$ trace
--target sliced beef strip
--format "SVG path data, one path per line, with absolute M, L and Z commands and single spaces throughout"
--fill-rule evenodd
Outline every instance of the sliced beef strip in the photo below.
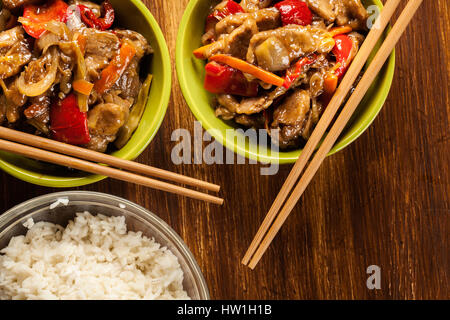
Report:
M 220 105 L 215 109 L 215 116 L 218 118 L 220 118 L 226 121 L 232 120 L 235 118 L 236 114 L 232 112 L 231 112 L 226 108 Z
M 278 87 L 270 92 L 262 95 L 258 97 L 251 98 L 247 98 L 243 99 L 236 110 L 236 113 L 241 114 L 246 114 L 248 115 L 262 112 L 271 106 L 275 100 L 286 94 L 287 90 L 283 87 Z
M 139 76 L 139 60 L 135 57 L 119 79 L 112 88 L 112 90 L 116 90 L 120 91 L 120 97 L 127 99 L 132 99 L 132 100 L 136 99 L 139 93 L 141 86 L 141 82 Z
M 4 82 L 2 82 L 3 93 L 4 99 L 2 103 L 4 104 L 4 108 L 6 117 L 9 123 L 15 123 L 19 121 L 21 117 L 22 108 L 27 102 L 28 98 L 24 95 L 20 93 L 17 87 L 16 82 L 17 77 L 8 80 L 9 84 Z
M 127 121 L 129 113 L 129 109 L 125 106 L 112 103 L 103 103 L 105 104 L 100 104 L 88 112 L 88 124 L 91 137 L 91 142 L 85 146 L 89 149 L 104 153 L 107 149 L 109 143 L 114 141 L 119 130 L 125 123 Z
M 84 147 L 91 150 L 99 152 L 104 153 L 107 151 L 108 145 L 116 140 L 116 136 L 104 136 L 91 134 L 91 138 L 90 142 L 86 145 Z
M 336 22 L 337 25 L 350 25 L 354 29 L 365 29 L 364 25 L 367 19 L 368 15 L 367 11 L 362 4 L 360 0 L 340 0 L 335 2 L 335 6 Z
M 0 96 L 0 125 L 5 121 L 6 115 L 6 110 L 8 102 L 7 101 L 6 97 L 2 94 Z
M 224 35 L 217 41 L 211 44 L 205 51 L 204 55 L 208 58 L 216 54 L 223 53 L 230 54 L 241 59 L 245 59 L 246 53 L 251 39 L 258 31 L 255 19 L 249 18 L 251 19 L 246 20 L 243 24 L 234 30 L 228 35 Z
M 355 29 L 365 29 L 364 24 L 368 16 L 367 12 L 360 0 L 306 0 L 307 3 L 312 10 L 318 15 L 324 19 L 329 23 L 335 22 L 338 26 L 349 25 Z
M 336 17 L 336 15 L 334 11 L 334 1 L 336 0 L 306 0 L 306 2 L 311 9 L 318 15 L 324 19 L 329 23 L 331 23 L 335 21 Z
M 5 79 L 13 76 L 17 74 L 21 71 L 23 66 L 30 62 L 32 55 L 29 44 L 25 39 L 24 30 L 21 26 L 19 26 L 0 33 L 0 79 Z
M 266 8 L 270 6 L 272 2 L 272 0 L 242 0 L 240 3 L 241 7 L 247 12 L 254 12 L 259 10 L 263 8 Z
M 231 95 L 222 94 L 217 96 L 218 107 L 217 107 L 215 112 L 217 117 L 219 117 L 225 120 L 233 120 L 237 123 L 246 127 L 259 128 L 264 128 L 264 118 L 262 113 L 249 115 L 245 114 L 236 114 L 236 111 L 239 107 L 239 102 L 235 97 Z
M 311 108 L 311 99 L 308 91 L 300 89 L 298 89 L 288 96 L 277 109 L 276 108 L 273 114 L 273 121 L 271 125 L 271 129 L 280 129 L 279 136 L 278 145 L 283 149 L 300 146 L 303 140 L 307 140 L 310 136 L 313 125 L 313 120 Z
M 103 104 L 99 104 L 88 112 L 88 121 L 90 132 L 95 135 L 104 135 L 111 136 L 116 135 L 119 130 L 125 123 L 128 117 L 129 113 L 129 109 L 123 106 L 112 103 L 107 103 Z
M 127 41 L 133 45 L 136 49 L 136 55 L 121 77 L 112 88 L 112 90 L 121 90 L 120 96 L 125 99 L 136 99 L 139 93 L 141 86 L 141 82 L 139 76 L 139 68 L 141 59 L 146 55 L 153 53 L 153 50 L 143 35 L 131 30 L 122 30 L 116 29 L 115 33 L 122 42 Z
M 240 13 L 228 16 L 217 23 L 215 29 L 215 33 L 217 37 L 223 34 L 229 34 L 238 27 L 242 25 L 247 19 L 251 18 L 255 19 L 258 27 L 258 31 L 264 31 L 273 29 L 277 28 L 281 26 L 281 19 L 280 12 L 274 8 L 267 8 L 269 9 L 264 9 L 251 13 Z
M 247 54 L 247 61 L 253 64 L 258 64 L 258 56 L 265 61 L 269 60 L 268 55 L 273 55 L 270 59 L 274 62 L 283 59 L 288 59 L 290 64 L 296 59 L 315 52 L 320 54 L 328 52 L 332 50 L 332 46 L 323 46 L 322 44 L 328 36 L 324 29 L 308 26 L 289 25 L 273 30 L 261 32 L 254 35 L 251 39 Z M 272 45 L 266 41 L 272 42 L 278 46 L 283 46 L 284 50 L 278 49 L 271 50 Z M 274 66 L 288 63 L 283 61 L 274 63 Z M 264 50 L 257 48 L 262 45 Z M 286 54 L 279 54 L 286 51 Z
M 112 33 L 89 28 L 85 28 L 83 33 L 86 37 L 86 47 L 85 58 L 89 79 L 92 83 L 100 78 L 101 71 L 108 66 L 113 57 L 117 55 L 120 47 L 120 41 L 118 37 Z
M 121 41 L 127 41 L 131 42 L 136 49 L 136 58 L 141 59 L 146 55 L 153 53 L 153 50 L 146 39 L 143 35 L 137 32 L 130 30 L 115 29 L 114 32 L 118 37 Z
M 239 102 L 234 96 L 227 94 L 221 94 L 217 95 L 217 101 L 219 104 L 221 106 L 225 108 L 230 112 L 234 114 L 236 113 L 238 108 L 239 108 Z
M 260 113 L 258 114 L 250 115 L 240 114 L 242 115 L 237 115 L 234 120 L 235 122 L 241 125 L 249 128 L 260 129 L 264 128 L 265 122 L 264 114 Z
M 244 24 L 239 27 L 232 32 L 229 36 L 225 38 L 225 53 L 229 54 L 235 57 L 242 59 L 246 59 L 246 53 L 248 49 L 250 41 L 254 34 L 258 32 L 256 22 L 252 17 L 244 22 Z

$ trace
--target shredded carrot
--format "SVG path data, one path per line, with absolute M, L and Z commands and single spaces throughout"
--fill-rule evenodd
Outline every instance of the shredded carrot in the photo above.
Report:
M 333 73 L 328 73 L 324 79 L 324 85 L 323 83 L 324 88 L 324 92 L 328 94 L 331 94 L 335 92 L 337 88 L 338 82 L 338 77 Z
M 76 92 L 89 96 L 94 86 L 95 85 L 85 80 L 77 80 L 73 82 L 73 88 Z
M 86 38 L 83 34 L 79 33 L 75 33 L 74 37 L 73 38 L 75 42 L 76 42 L 80 49 L 83 55 L 85 54 L 86 46 Z
M 335 72 L 341 65 L 341 63 L 336 63 L 328 72 L 324 78 L 324 85 L 323 83 L 324 88 L 324 92 L 329 95 L 333 94 L 336 90 L 338 85 L 339 78 L 335 73 Z
M 223 63 L 243 72 L 251 75 L 260 80 L 273 85 L 280 87 L 284 85 L 284 79 L 270 72 L 258 67 L 238 58 L 222 54 L 218 54 L 210 58 L 211 62 L 212 61 Z
M 206 45 L 199 48 L 193 51 L 194 56 L 199 59 L 206 59 L 205 52 L 208 48 L 212 46 L 213 43 Z
M 136 50 L 134 46 L 125 42 L 121 47 L 119 53 L 111 62 L 101 73 L 101 77 L 95 84 L 95 89 L 99 94 L 103 94 L 113 86 L 120 78 L 131 62 L 136 53 Z
M 341 34 L 345 34 L 350 33 L 353 29 L 349 26 L 344 26 L 340 27 L 335 27 L 329 30 L 328 33 L 332 36 L 330 37 L 334 37 Z

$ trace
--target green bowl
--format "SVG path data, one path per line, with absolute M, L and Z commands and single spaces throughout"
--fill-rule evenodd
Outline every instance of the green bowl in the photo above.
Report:
M 110 0 L 116 12 L 116 17 L 119 26 L 140 32 L 146 37 L 154 50 L 154 53 L 147 67 L 149 72 L 154 76 L 145 111 L 141 122 L 138 128 L 127 145 L 120 150 L 111 154 L 120 158 L 131 160 L 136 158 L 145 150 L 156 134 L 165 116 L 171 92 L 171 63 L 168 48 L 159 25 L 144 4 L 139 0 Z M 33 160 L 5 152 L 0 152 L 0 168 L 17 178 L 30 183 L 48 187 L 76 187 L 86 185 L 100 181 L 106 177 L 75 171 L 71 171 L 65 168 Z
M 297 160 L 302 150 L 273 152 L 265 145 L 250 142 L 244 136 L 243 131 L 236 131 L 235 136 L 226 134 L 227 130 L 239 128 L 234 124 L 217 118 L 211 105 L 213 96 L 203 88 L 203 84 L 205 73 L 204 68 L 205 62 L 196 58 L 192 55 L 193 50 L 201 46 L 201 37 L 203 33 L 205 19 L 211 6 L 214 1 L 208 0 L 191 0 L 186 9 L 180 25 L 177 39 L 176 58 L 176 65 L 179 82 L 184 96 L 192 112 L 202 125 L 215 139 L 226 147 L 242 156 L 265 163 L 277 162 L 282 164 L 293 163 Z M 390 90 L 393 78 L 395 66 L 395 53 L 394 51 L 378 76 L 358 108 L 353 118 L 331 151 L 330 155 L 343 149 L 357 139 L 371 124 L 381 110 Z M 362 0 L 366 6 L 376 4 L 379 8 L 383 8 L 380 0 Z M 386 31 L 377 47 L 386 36 Z

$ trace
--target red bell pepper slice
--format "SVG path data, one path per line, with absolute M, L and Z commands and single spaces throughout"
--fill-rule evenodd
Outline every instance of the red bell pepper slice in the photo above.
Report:
M 308 6 L 305 2 L 298 0 L 286 0 L 278 3 L 274 6 L 281 12 L 281 18 L 283 26 L 293 24 L 304 26 L 309 25 L 312 23 L 313 16 Z
M 46 23 L 54 20 L 66 23 L 67 19 L 67 13 L 68 5 L 64 1 L 60 0 L 54 0 L 42 5 L 28 5 L 24 7 L 23 17 L 21 19 L 24 28 L 27 33 L 31 36 L 37 39 L 41 37 L 46 30 L 42 25 Z
M 305 57 L 296 63 L 293 71 L 288 70 L 285 77 L 285 81 L 283 85 L 286 89 L 289 89 L 294 82 L 301 76 L 303 69 L 306 66 L 314 63 L 315 62 L 317 57 L 314 55 L 310 57 Z
M 74 145 L 84 145 L 90 142 L 90 137 L 88 125 L 87 114 L 80 111 L 79 109 L 76 95 L 72 93 L 62 100 L 57 100 L 51 105 L 50 114 L 51 124 L 50 128 L 53 139 L 62 142 Z
M 212 28 L 215 24 L 224 18 L 230 15 L 232 15 L 238 13 L 243 13 L 245 12 L 243 8 L 237 3 L 231 0 L 229 0 L 225 5 L 223 8 L 214 10 L 207 18 L 206 21 L 206 30 L 208 30 Z
M 83 22 L 91 28 L 93 28 L 104 31 L 110 29 L 115 19 L 115 12 L 109 0 L 107 0 L 102 3 L 102 7 L 104 18 L 99 18 L 87 7 L 83 5 L 78 5 L 80 11 L 81 17 Z
M 258 95 L 258 83 L 255 81 L 250 82 L 247 80 L 242 72 L 229 66 L 220 64 L 215 62 L 210 62 L 205 66 L 206 74 L 204 86 L 207 91 L 216 94 L 228 94 L 249 97 L 254 97 Z
M 338 63 L 340 63 L 340 67 L 335 70 L 335 75 L 341 80 L 345 74 L 347 70 L 350 65 L 353 58 L 353 42 L 349 35 L 342 34 L 334 37 L 336 43 L 334 48 L 333 48 L 332 52 L 335 56 Z

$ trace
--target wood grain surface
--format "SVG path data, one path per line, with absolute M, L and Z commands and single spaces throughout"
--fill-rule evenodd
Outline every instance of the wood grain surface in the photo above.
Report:
M 183 128 L 193 131 L 194 118 L 182 96 L 175 73 L 175 48 L 178 25 L 189 0 L 145 0 L 147 5 L 160 24 L 168 43 L 173 62 L 173 90 L 168 112 L 161 129 L 149 147 L 137 161 L 221 184 L 227 205 L 219 207 L 112 180 L 108 180 L 80 189 L 103 192 L 123 197 L 139 204 L 158 214 L 181 235 L 194 254 L 206 278 L 213 299 L 449 299 L 449 197 L 450 191 L 449 98 L 450 48 L 448 43 L 450 5 L 447 0 L 424 1 L 420 11 L 397 48 L 396 72 L 390 95 L 381 113 L 364 135 L 343 151 L 327 159 L 284 227 L 255 271 L 251 271 L 239 263 L 292 166 L 282 166 L 278 175 L 270 177 L 260 176 L 260 165 L 173 165 L 169 159 L 175 143 L 169 142 L 174 129 Z M 0 172 L 0 212 L 33 197 L 61 190 L 39 187 L 22 182 Z M 368 290 L 366 268 L 371 265 L 380 265 L 382 274 L 382 290 Z

